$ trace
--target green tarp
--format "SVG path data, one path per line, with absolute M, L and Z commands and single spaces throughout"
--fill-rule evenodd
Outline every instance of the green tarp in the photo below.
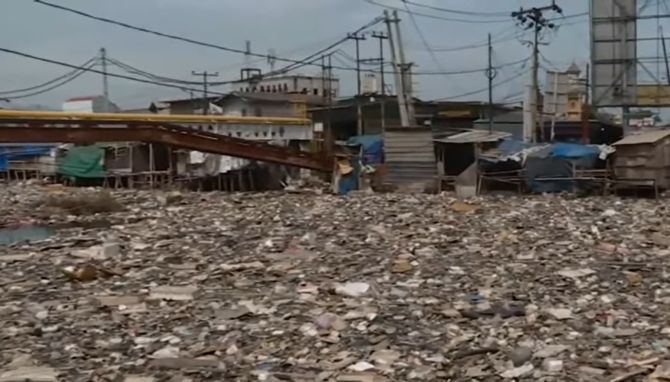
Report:
M 104 149 L 97 146 L 82 146 L 70 148 L 58 166 L 58 173 L 62 175 L 80 178 L 105 178 L 105 173 L 103 168 L 104 154 Z

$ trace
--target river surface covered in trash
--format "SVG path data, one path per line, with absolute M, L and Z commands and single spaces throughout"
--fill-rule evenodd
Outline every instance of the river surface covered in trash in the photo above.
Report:
M 23 226 L 4 228 L 0 228 L 0 246 L 7 246 L 44 240 L 54 235 L 55 231 L 52 227 L 41 225 L 26 225 L 28 226 Z
M 358 194 L 340 198 L 311 190 L 250 194 L 119 191 L 112 194 L 122 210 L 74 214 L 60 209 L 77 203 L 47 202 L 35 209 L 49 192 L 36 186 L 26 192 L 12 186 L 0 191 L 0 215 L 66 224 L 43 241 L 0 248 L 0 375 L 2 381 L 281 381 L 663 381 L 670 377 L 668 358 L 670 343 L 670 282 L 667 266 L 670 249 L 669 214 L 664 200 L 538 196 L 488 196 L 461 203 L 448 195 Z M 105 228 L 83 223 L 102 219 L 110 222 Z M 64 193 L 82 195 L 96 190 L 66 189 Z

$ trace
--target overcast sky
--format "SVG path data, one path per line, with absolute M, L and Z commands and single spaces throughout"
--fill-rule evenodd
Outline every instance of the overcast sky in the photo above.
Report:
M 383 8 L 358 0 L 49 0 L 61 5 L 135 25 L 229 47 L 244 49 L 245 40 L 251 40 L 253 52 L 264 53 L 273 48 L 278 56 L 300 59 L 356 29 L 382 13 Z M 0 16 L 0 47 L 78 65 L 97 54 L 100 47 L 105 47 L 110 57 L 147 71 L 164 76 L 192 80 L 191 71 L 219 71 L 219 80 L 237 79 L 245 58 L 241 55 L 175 41 L 95 21 L 61 11 L 27 0 L 3 0 Z M 531 51 L 517 39 L 509 37 L 520 31 L 510 16 L 468 16 L 431 10 L 411 5 L 412 12 L 467 21 L 461 22 L 414 16 L 430 47 L 441 50 L 484 43 L 490 31 L 495 42 L 494 65 L 500 65 L 527 57 Z M 486 67 L 487 47 L 435 53 L 439 66 L 427 51 L 410 17 L 401 12 L 401 23 L 408 59 L 416 63 L 416 70 L 423 72 L 440 70 L 455 71 Z M 564 69 L 574 60 L 583 67 L 589 56 L 589 44 L 587 16 L 556 21 L 560 28 L 546 37 L 547 46 L 543 46 L 543 66 Z M 65 73 L 68 69 L 0 52 L 0 92 L 39 84 Z M 473 74 L 418 76 L 417 95 L 425 99 L 448 97 L 484 88 L 487 80 L 482 72 Z M 151 101 L 189 95 L 181 91 L 111 78 L 110 93 L 112 100 L 124 108 L 144 107 Z M 38 96 L 12 101 L 21 105 L 40 104 L 57 107 L 68 97 L 101 94 L 102 81 L 99 75 L 86 74 L 66 86 Z M 508 13 L 522 6 L 545 4 L 550 0 L 413 0 L 419 3 L 467 11 Z M 516 100 L 528 75 L 495 88 L 495 100 Z M 588 0 L 557 0 L 567 16 L 588 11 Z M 345 95 L 354 92 L 355 80 L 353 72 L 337 71 Z M 370 39 L 361 43 L 362 58 L 376 57 L 378 52 L 377 40 Z M 519 64 L 501 69 L 495 81 L 502 81 L 526 69 Z M 486 92 L 480 92 L 461 100 L 486 100 Z M 398 0 L 375 0 L 388 5 L 405 8 Z M 353 41 L 341 47 L 352 57 L 355 53 Z M 343 62 L 333 61 L 338 66 L 355 65 L 342 57 Z M 316 74 L 320 69 L 304 68 L 301 73 Z M 264 70 L 269 69 L 262 59 L 253 59 Z M 112 72 L 123 74 L 118 68 L 109 68 Z M 385 30 L 381 24 L 371 30 Z M 214 90 L 224 92 L 229 88 L 221 87 Z

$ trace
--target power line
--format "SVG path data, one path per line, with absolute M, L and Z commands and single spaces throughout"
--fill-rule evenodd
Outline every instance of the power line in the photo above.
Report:
M 199 85 L 202 83 L 200 82 L 183 80 L 166 77 L 153 74 L 137 68 L 130 65 L 117 60 L 113 58 L 108 58 L 107 61 L 128 73 L 138 75 L 159 82 L 176 83 L 186 85 Z
M 443 101 L 450 100 L 467 96 L 478 94 L 488 90 L 489 88 L 487 85 L 487 87 L 472 91 L 456 95 L 443 98 L 435 99 L 432 101 Z M 525 68 L 525 70 L 520 71 L 515 75 L 497 83 L 492 86 L 495 88 L 506 83 L 508 83 L 528 73 L 531 69 Z M 525 60 L 527 61 L 530 60 L 530 57 Z
M 180 41 L 202 46 L 241 54 L 249 54 L 253 56 L 265 58 L 271 57 L 269 55 L 254 53 L 249 53 L 244 50 L 226 47 L 156 31 L 93 15 L 73 9 L 54 4 L 41 0 L 33 0 L 40 4 L 99 21 L 167 38 Z M 317 56 L 324 53 L 327 49 L 322 50 L 309 56 L 302 60 L 296 60 L 272 56 L 276 60 L 287 62 L 294 64 L 270 73 L 264 74 L 267 76 L 284 73 L 289 70 L 293 70 L 303 66 L 311 66 L 322 67 L 315 61 L 319 61 Z M 485 67 L 481 69 L 446 72 L 414 72 L 413 75 L 444 75 L 474 73 L 484 71 Z M 378 17 L 367 24 L 361 27 L 353 33 L 358 33 L 375 25 L 383 20 L 383 17 Z M 333 69 L 351 71 L 355 71 L 356 68 L 341 66 L 334 66 Z M 237 80 L 217 83 L 222 84 L 237 83 L 242 81 Z M 363 72 L 375 73 L 376 71 L 372 69 L 362 69 Z M 524 60 L 510 63 L 509 65 L 513 65 Z M 339 44 L 331 44 L 331 48 Z M 388 72 L 385 74 L 393 74 L 393 72 Z M 313 58 L 313 61 L 307 61 Z
M 45 58 L 32 55 L 4 48 L 0 48 L 0 52 L 3 52 L 39 61 L 57 65 L 99 74 L 104 74 L 104 72 L 96 69 L 77 66 L 63 62 Z M 110 73 L 107 73 L 108 76 L 138 82 L 159 86 L 183 90 L 189 91 L 200 92 L 200 89 L 192 88 L 164 83 L 138 78 L 122 75 Z M 226 93 L 215 92 L 211 92 L 212 94 L 221 95 L 226 95 Z M 230 81 L 230 83 L 235 83 L 239 80 L 234 81 Z
M 274 55 L 262 54 L 250 52 L 240 49 L 227 47 L 170 34 L 132 25 L 126 23 L 97 16 L 74 9 L 54 4 L 41 0 L 34 0 L 36 3 L 71 13 L 94 20 L 119 26 L 145 33 L 201 46 L 225 51 L 233 53 L 242 54 L 263 58 L 272 58 L 276 60 L 304 66 L 308 65 L 321 67 L 316 62 L 308 62 L 279 57 Z M 383 17 L 378 17 L 360 28 L 354 33 L 358 33 L 375 25 L 382 21 Z M 345 70 L 351 70 L 350 68 L 340 67 L 336 67 L 336 69 Z M 287 70 L 292 70 L 297 68 L 291 68 Z M 283 69 L 279 71 L 284 71 L 288 69 Z
M 403 4 L 409 15 L 412 23 L 420 39 L 425 47 L 429 53 L 435 65 L 438 70 L 445 71 L 441 63 L 437 57 L 435 53 L 430 47 L 413 13 L 412 13 L 406 0 L 403 0 Z
M 450 13 L 456 14 L 473 16 L 492 17 L 496 16 L 499 17 L 504 17 L 510 14 L 507 12 L 486 12 L 466 11 L 450 9 L 426 4 L 419 3 L 408 0 L 402 0 L 404 3 L 413 5 L 418 7 Z
M 554 70 L 560 72 L 560 69 L 550 60 L 540 51 L 538 51 L 539 54 L 541 59 L 550 66 Z
M 477 43 L 473 43 L 465 45 L 450 47 L 436 47 L 432 46 L 431 49 L 435 52 L 452 52 L 480 48 L 488 46 L 488 41 Z M 502 35 L 495 39 L 493 39 L 492 44 L 494 45 L 510 41 L 513 41 L 522 36 L 530 32 L 526 31 L 520 32 L 515 30 L 512 34 L 508 35 Z
M 420 13 L 411 11 L 409 12 L 404 9 L 380 3 L 374 0 L 362 0 L 370 4 L 381 7 L 406 13 L 414 14 L 418 16 L 435 19 L 446 21 L 468 23 L 508 23 L 510 19 L 500 20 L 478 20 L 470 19 L 472 20 L 450 18 L 429 14 Z
M 5 91 L 1 91 L 0 95 L 4 95 L 17 93 L 21 93 L 38 89 L 45 87 L 58 82 L 62 80 L 70 77 L 76 74 L 80 69 L 76 69 L 51 80 L 44 83 L 26 88 L 21 89 L 17 89 Z M 83 67 L 87 66 L 99 58 L 95 56 L 80 66 Z
M 86 73 L 86 68 L 81 70 L 77 70 L 74 75 L 70 77 L 59 83 L 54 84 L 54 85 L 38 91 L 26 94 L 16 96 L 8 97 L 3 97 L 3 99 L 9 100 L 13 100 L 27 98 L 43 94 L 61 87 L 77 79 L 82 75 Z M 88 68 L 95 66 L 95 63 L 91 64 L 89 62 Z

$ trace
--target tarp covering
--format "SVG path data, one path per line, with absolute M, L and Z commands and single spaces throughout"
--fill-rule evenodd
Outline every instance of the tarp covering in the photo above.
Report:
M 510 160 L 523 163 L 527 157 L 533 156 L 552 157 L 571 159 L 597 157 L 603 160 L 610 154 L 616 151 L 611 146 L 603 145 L 587 145 L 572 143 L 538 144 L 534 145 L 524 142 L 516 140 L 503 140 L 497 148 L 486 151 L 480 155 L 479 160 L 489 162 L 502 162 Z
M 601 150 L 599 146 L 575 144 L 569 143 L 558 143 L 552 145 L 546 146 L 527 155 L 524 166 L 528 186 L 535 192 L 545 193 L 554 192 L 571 191 L 579 189 L 583 182 L 578 182 L 568 179 L 538 180 L 538 178 L 570 178 L 574 176 L 573 168 L 589 169 L 593 169 L 600 154 Z
M 553 157 L 572 159 L 593 157 L 594 158 L 599 156 L 601 149 L 597 146 L 587 145 L 568 143 L 558 143 L 551 146 L 550 145 L 551 149 L 549 155 Z
M 27 146 L 0 146 L 0 171 L 7 171 L 9 166 L 9 161 L 15 161 L 28 160 L 50 155 L 55 146 L 33 145 Z
M 500 142 L 500 144 L 494 149 L 492 149 L 480 154 L 479 160 L 496 163 L 497 162 L 504 162 L 510 160 L 518 162 L 522 162 L 525 157 L 526 152 L 530 152 L 537 149 L 539 146 L 534 147 L 530 144 L 519 140 L 508 139 Z
M 496 148 L 482 153 L 478 159 L 483 162 L 489 162 L 489 166 L 495 166 L 499 172 L 511 169 L 505 167 L 510 163 L 515 164 L 516 169 L 523 168 L 525 176 L 525 182 L 532 191 L 543 193 L 550 192 L 572 191 L 591 186 L 588 181 L 576 181 L 568 179 L 574 177 L 574 169 L 594 169 L 599 159 L 603 160 L 615 150 L 611 147 L 604 145 L 587 145 L 572 143 L 561 143 L 533 145 L 515 140 L 505 140 Z M 546 178 L 567 178 L 565 179 L 550 179 Z
M 359 188 L 360 160 L 358 156 L 352 156 L 350 160 L 344 159 L 338 161 L 338 167 L 340 171 L 339 183 L 338 191 L 340 195 L 347 195 L 351 191 L 358 190 Z
M 80 178 L 105 178 L 105 172 L 103 168 L 104 156 L 105 149 L 97 146 L 77 146 L 70 149 L 62 160 L 58 167 L 58 173 L 62 175 Z
M 355 136 L 348 139 L 347 145 L 358 145 L 362 146 L 362 161 L 363 165 L 380 164 L 384 163 L 384 150 L 383 135 L 363 135 L 361 136 Z

